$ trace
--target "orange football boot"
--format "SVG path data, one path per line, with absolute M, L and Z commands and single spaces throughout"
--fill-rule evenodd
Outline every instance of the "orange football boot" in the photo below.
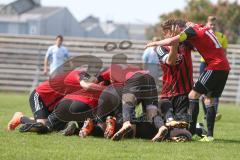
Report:
M 79 132 L 79 136 L 82 138 L 84 138 L 92 133 L 94 126 L 92 119 L 88 118 L 84 123 L 84 124 L 80 131 Z
M 21 124 L 21 118 L 23 117 L 23 113 L 21 112 L 16 112 L 13 116 L 11 120 L 9 122 L 7 127 L 8 131 L 16 130 L 14 129 Z

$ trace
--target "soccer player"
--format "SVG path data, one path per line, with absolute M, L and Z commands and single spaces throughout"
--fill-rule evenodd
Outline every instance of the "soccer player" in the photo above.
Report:
M 163 84 L 162 90 L 160 96 L 160 105 L 159 105 L 161 112 L 165 115 L 166 123 L 166 127 L 175 119 L 183 120 L 187 121 L 188 117 L 187 115 L 187 111 L 189 107 L 189 102 L 188 95 L 192 88 L 193 84 L 193 72 L 192 65 L 191 52 L 192 46 L 187 42 L 181 42 L 180 45 L 177 41 L 170 46 L 159 46 L 154 49 L 158 56 L 161 66 L 163 73 Z M 163 33 L 164 37 L 167 38 L 172 36 L 172 28 L 167 23 L 163 23 L 161 26 Z M 178 25 L 184 27 L 186 24 L 179 20 Z M 184 125 L 181 127 L 187 127 L 187 122 L 183 122 L 179 124 Z M 177 123 L 177 121 L 174 122 Z
M 98 98 L 101 92 L 104 88 L 104 82 L 102 85 L 98 85 L 98 81 L 97 77 L 91 76 L 86 73 L 87 72 L 84 72 L 80 73 L 80 86 L 83 88 L 75 92 L 68 94 L 64 97 L 62 99 L 57 105 L 52 113 L 48 116 L 46 121 L 45 124 L 41 124 L 37 123 L 33 124 L 26 124 L 19 129 L 23 132 L 32 131 L 42 133 L 46 133 L 50 132 L 54 130 L 59 130 L 60 126 L 65 126 L 67 122 L 72 121 L 82 122 L 86 119 L 89 118 L 93 118 L 93 112 L 95 107 L 97 106 Z M 86 130 L 82 131 L 82 130 L 79 132 L 80 136 L 84 136 Z
M 80 89 L 81 89 L 81 87 L 79 83 L 79 74 L 83 71 L 72 71 L 69 73 L 63 74 L 58 76 L 55 78 L 45 81 L 38 86 L 35 90 L 33 90 L 29 98 L 29 103 L 33 114 L 33 118 L 29 118 L 25 116 L 24 116 L 22 112 L 16 112 L 8 124 L 8 130 L 14 130 L 18 125 L 28 123 L 33 123 L 37 122 L 40 123 L 45 124 L 47 120 L 47 118 L 54 109 L 56 106 L 60 101 L 67 93 L 71 93 Z
M 225 86 L 228 76 L 230 68 L 228 61 L 224 53 L 224 50 L 211 29 L 200 24 L 186 23 L 186 27 L 179 29 L 179 34 L 170 38 L 167 38 L 163 40 L 149 43 L 146 47 L 171 45 L 171 44 L 179 42 L 183 42 L 187 40 L 195 47 L 207 63 L 207 66 L 205 70 L 201 75 L 198 80 L 194 85 L 193 90 L 190 92 L 189 97 L 190 101 L 189 112 L 192 117 L 192 121 L 190 124 L 190 132 L 195 135 L 196 129 L 196 124 L 199 111 L 199 97 L 205 93 L 205 103 L 207 112 L 206 116 L 208 132 L 206 137 L 200 140 L 209 142 L 214 140 L 213 135 L 216 112 L 214 105 L 213 98 L 220 97 Z M 176 24 L 176 20 L 171 19 L 164 22 L 170 27 L 178 26 Z
M 155 125 L 155 126 L 158 130 L 158 137 L 152 140 L 155 141 L 161 140 L 161 138 L 168 132 L 162 126 L 164 125 L 161 118 L 158 114 L 158 108 L 157 110 L 158 102 L 158 98 L 156 85 L 153 77 L 149 75 L 146 71 L 142 70 L 138 70 L 136 71 L 128 72 L 125 77 L 124 81 L 124 85 L 122 93 L 122 112 L 123 124 L 121 129 L 116 133 L 114 135 L 111 140 L 119 140 L 123 138 L 127 133 L 133 130 L 134 124 L 136 121 L 135 112 L 135 108 L 138 104 L 142 103 L 143 111 L 143 113 L 146 113 L 147 117 L 147 121 Z M 116 70 L 118 70 L 117 67 Z
M 222 46 L 222 47 L 225 51 L 225 55 L 226 54 L 226 50 L 228 46 L 228 42 L 227 38 L 223 33 L 216 31 L 216 26 L 217 18 L 214 16 L 209 16 L 207 20 L 207 22 L 206 26 L 213 30 L 219 42 Z M 215 120 L 216 120 L 216 121 L 221 119 L 222 116 L 219 112 L 218 114 L 218 110 L 219 98 L 214 98 L 214 102 L 216 111 L 217 112 Z M 204 71 L 206 66 L 206 64 L 203 58 L 201 56 L 200 65 L 200 73 L 201 75 Z M 202 101 L 203 111 L 204 109 L 205 119 L 206 117 L 206 108 L 204 102 L 204 97 L 203 95 Z

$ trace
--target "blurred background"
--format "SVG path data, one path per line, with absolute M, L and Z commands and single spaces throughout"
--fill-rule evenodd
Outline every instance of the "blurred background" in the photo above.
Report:
M 181 18 L 186 20 L 205 24 L 208 16 L 213 15 L 217 17 L 217 30 L 225 34 L 230 43 L 227 49 L 227 55 L 232 67 L 226 87 L 221 100 L 225 102 L 240 103 L 240 9 L 240 0 L 170 0 L 166 1 L 152 0 L 145 1 L 131 0 L 132 1 L 124 0 L 119 1 L 105 0 L 100 1 L 88 0 L 67 0 L 0 0 L 0 91 L 29 92 L 37 85 L 48 78 L 43 72 L 43 65 L 44 57 L 49 46 L 53 44 L 56 36 L 60 34 L 65 38 L 63 43 L 69 50 L 70 58 L 83 55 L 93 55 L 101 58 L 104 63 L 110 63 L 113 54 L 124 53 L 128 56 L 128 62 L 142 64 L 142 55 L 144 51 L 144 45 L 155 36 L 162 37 L 158 26 L 161 22 L 169 18 Z M 107 53 L 104 49 L 104 45 L 108 42 L 113 42 L 118 46 L 122 40 L 130 40 L 132 44 L 131 48 L 124 50 L 118 49 Z M 194 78 L 198 78 L 199 72 L 200 56 L 197 54 L 193 54 Z

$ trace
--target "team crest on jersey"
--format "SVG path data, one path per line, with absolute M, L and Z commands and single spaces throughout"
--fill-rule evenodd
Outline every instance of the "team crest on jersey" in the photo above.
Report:
M 184 58 L 182 54 L 179 54 L 177 55 L 176 64 L 180 64 L 183 60 L 183 58 Z

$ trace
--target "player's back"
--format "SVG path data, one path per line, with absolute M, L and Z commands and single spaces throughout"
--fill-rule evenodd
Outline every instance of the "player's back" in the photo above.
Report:
M 192 45 L 196 48 L 201 55 L 203 57 L 207 64 L 207 70 L 230 70 L 230 67 L 227 59 L 225 55 L 224 50 L 221 45 L 217 38 L 212 30 L 204 26 L 200 25 L 195 25 L 194 27 L 190 27 L 185 30 L 185 32 L 192 32 L 189 34 L 191 34 L 194 36 L 190 36 L 188 40 L 190 41 Z

